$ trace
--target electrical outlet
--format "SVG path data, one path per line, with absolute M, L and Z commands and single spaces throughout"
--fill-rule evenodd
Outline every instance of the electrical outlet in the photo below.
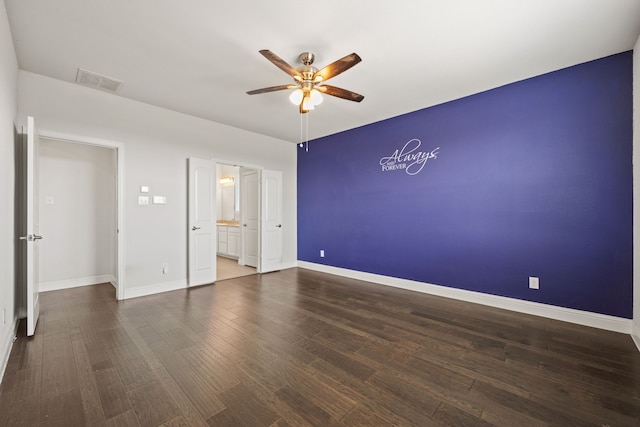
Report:
M 537 277 L 529 277 L 529 288 L 532 289 L 539 289 L 539 278 Z
M 167 263 L 163 263 L 162 268 L 162 273 L 164 274 L 168 274 L 168 265 Z
M 320 257 L 324 257 L 325 255 L 325 254 L 324 250 L 320 250 Z

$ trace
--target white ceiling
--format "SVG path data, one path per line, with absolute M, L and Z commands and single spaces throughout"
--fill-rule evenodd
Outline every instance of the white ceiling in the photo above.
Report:
M 309 139 L 324 136 L 455 99 L 565 67 L 632 49 L 640 33 L 640 0 L 340 0 L 327 0 L 317 3 L 294 0 L 53 0 L 5 0 L 20 69 L 74 83 L 78 67 L 125 81 L 116 95 L 293 142 L 301 141 L 301 125 L 299 111 L 287 99 L 289 90 L 250 96 L 245 91 L 294 81 L 257 52 L 267 48 L 297 68 L 297 55 L 304 51 L 315 52 L 318 69 L 354 51 L 360 55 L 363 62 L 331 80 L 330 84 L 365 95 L 361 104 L 325 95 L 325 102 L 308 115 Z

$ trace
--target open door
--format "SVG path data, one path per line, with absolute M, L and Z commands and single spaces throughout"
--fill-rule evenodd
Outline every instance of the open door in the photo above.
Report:
M 241 255 L 239 264 L 258 268 L 258 272 L 261 272 L 258 267 L 259 255 L 260 217 L 260 188 L 259 171 L 254 169 L 241 168 L 241 203 L 240 207 L 241 215 Z
M 189 245 L 188 264 L 188 286 L 194 286 L 212 283 L 216 281 L 216 241 L 215 208 L 216 193 L 215 178 L 215 164 L 210 160 L 194 158 L 188 158 L 189 173 L 188 192 L 188 239 Z
M 29 116 L 27 120 L 27 125 L 25 138 L 26 148 L 26 164 L 25 170 L 26 194 L 26 235 L 19 238 L 27 244 L 26 255 L 26 282 L 27 304 L 27 336 L 33 336 L 37 325 L 39 313 L 39 240 L 43 238 L 39 234 L 38 195 L 38 149 L 39 141 L 34 118 Z
M 262 195 L 261 212 L 262 225 L 260 259 L 260 272 L 265 273 L 282 269 L 282 172 L 278 171 L 263 170 L 261 178 Z

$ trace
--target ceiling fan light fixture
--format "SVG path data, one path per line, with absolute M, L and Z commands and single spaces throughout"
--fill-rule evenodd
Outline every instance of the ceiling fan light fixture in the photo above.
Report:
M 315 88 L 310 91 L 310 98 L 311 102 L 315 107 L 323 102 L 323 98 L 321 92 L 316 89 Z
M 297 88 L 290 94 L 289 99 L 293 105 L 299 105 L 302 101 L 304 96 L 304 92 L 299 88 Z
M 310 111 L 314 109 L 316 107 L 315 106 L 312 101 L 310 96 L 309 95 L 305 95 L 302 101 L 302 107 L 301 105 L 302 110 L 306 111 Z

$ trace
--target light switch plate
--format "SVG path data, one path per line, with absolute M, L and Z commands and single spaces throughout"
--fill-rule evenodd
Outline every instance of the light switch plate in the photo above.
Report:
M 138 199 L 138 204 L 141 205 L 148 205 L 149 203 L 149 197 L 147 196 L 139 196 Z
M 140 186 L 140 192 L 143 193 L 148 193 L 149 191 L 149 187 L 147 186 Z
M 153 204 L 166 204 L 167 202 L 166 197 L 164 196 L 153 196 Z

